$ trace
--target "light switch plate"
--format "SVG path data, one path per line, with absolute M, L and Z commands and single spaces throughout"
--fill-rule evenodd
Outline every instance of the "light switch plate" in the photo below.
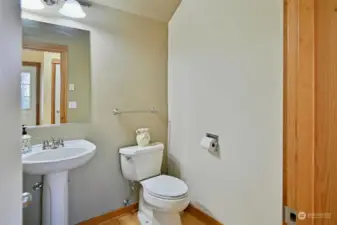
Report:
M 75 85 L 73 84 L 69 84 L 69 91 L 74 91 L 75 89 Z
M 77 102 L 75 101 L 69 101 L 68 105 L 69 103 L 69 109 L 73 109 L 77 108 Z

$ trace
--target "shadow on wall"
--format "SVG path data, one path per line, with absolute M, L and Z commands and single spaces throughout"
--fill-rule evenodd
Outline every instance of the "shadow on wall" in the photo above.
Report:
M 23 192 L 29 192 L 31 193 L 33 197 L 33 201 L 29 207 L 23 209 L 23 225 L 35 225 L 42 224 L 41 217 L 42 219 L 42 190 L 37 190 L 35 191 L 31 188 L 37 183 L 43 182 L 42 181 L 42 176 L 37 175 L 33 175 L 23 174 Z
M 181 167 L 179 162 L 173 155 L 169 154 L 168 155 L 168 174 L 170 175 L 178 178 L 181 179 Z
M 181 172 L 181 166 L 179 162 L 173 155 L 169 154 L 168 157 L 168 175 L 169 175 L 182 179 Z M 202 211 L 203 212 L 214 218 L 215 218 L 211 212 L 210 210 L 209 210 L 203 205 L 199 202 L 195 201 L 192 201 L 191 204 Z

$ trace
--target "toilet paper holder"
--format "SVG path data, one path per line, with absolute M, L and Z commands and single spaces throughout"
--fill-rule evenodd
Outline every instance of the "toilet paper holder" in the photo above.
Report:
M 215 145 L 216 148 L 216 151 L 219 151 L 219 136 L 214 134 L 208 133 L 206 133 L 206 137 L 211 138 L 217 141 L 215 143 L 216 147 Z

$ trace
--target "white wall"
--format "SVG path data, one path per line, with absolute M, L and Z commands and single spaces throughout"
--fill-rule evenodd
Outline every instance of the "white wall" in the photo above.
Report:
M 21 225 L 22 215 L 22 205 L 21 201 L 22 187 L 22 176 L 20 142 L 20 82 L 21 60 L 21 34 L 20 9 L 18 0 L 1 0 L 0 5 L 0 49 L 7 54 L 0 55 L 0 106 L 0 122 L 1 126 L 0 133 L 1 152 L 0 161 L 0 178 L 1 182 L 0 189 L 0 195 L 1 203 L 0 210 L 0 224 L 17 225 Z
M 194 0 L 184 0 L 169 24 L 169 62 L 168 66 L 169 96 L 170 143 L 169 152 L 170 157 L 169 166 L 170 172 L 180 175 L 188 183 L 193 203 L 209 213 L 226 225 L 245 225 L 249 224 L 270 225 L 281 225 L 282 205 L 282 31 L 283 0 L 214 0 L 210 1 Z M 218 159 L 199 147 L 201 139 L 208 132 L 220 135 L 221 155 Z
M 80 22 L 25 13 L 22 15 L 26 18 L 84 29 L 90 30 L 91 58 L 91 122 L 88 126 L 89 133 L 83 136 L 97 145 L 97 154 L 88 164 L 70 172 L 69 195 L 70 224 L 75 224 L 82 221 L 116 209 L 123 206 L 123 201 L 128 195 L 128 184 L 122 176 L 119 162 L 118 147 L 135 144 L 135 129 L 142 127 L 151 127 L 152 140 L 166 143 L 167 131 L 167 24 L 154 21 L 116 10 L 111 10 L 96 5 L 87 12 L 88 17 Z M 114 108 L 127 109 L 149 109 L 154 105 L 161 111 L 157 115 L 147 114 L 124 115 L 119 117 L 113 116 L 112 112 Z M 44 129 L 30 132 L 34 139 L 47 136 L 53 133 L 49 130 Z M 66 138 L 77 130 L 67 133 Z

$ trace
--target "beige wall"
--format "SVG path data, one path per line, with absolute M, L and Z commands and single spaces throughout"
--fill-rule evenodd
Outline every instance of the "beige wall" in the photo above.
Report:
M 35 62 L 37 62 L 43 64 L 43 59 L 44 57 L 43 52 L 39 51 L 36 51 L 28 49 L 23 49 L 22 52 L 22 61 Z M 41 67 L 43 67 L 42 64 Z
M 118 147 L 135 144 L 135 130 L 140 127 L 151 127 L 152 140 L 166 143 L 167 131 L 167 24 L 154 21 L 116 10 L 95 6 L 89 10 L 86 24 L 67 20 L 50 18 L 24 13 L 23 17 L 90 30 L 91 56 L 91 121 L 88 125 L 88 134 L 79 135 L 97 144 L 97 153 L 91 162 L 84 166 L 70 172 L 69 194 L 70 212 L 70 225 L 118 208 L 123 206 L 123 201 L 128 195 L 128 183 L 122 176 L 119 162 Z M 119 116 L 114 116 L 112 112 L 114 108 L 125 109 L 150 109 L 154 105 L 161 111 L 157 114 L 135 114 Z M 41 139 L 41 136 L 50 138 L 53 134 L 49 129 L 40 130 L 36 127 L 31 133 L 34 139 Z M 82 130 L 72 129 L 70 133 L 61 131 L 58 135 L 68 138 Z
M 90 59 L 90 37 L 87 31 L 60 29 L 59 27 L 37 26 L 24 25 L 24 32 L 23 36 L 24 40 L 30 40 L 68 46 L 68 83 L 75 84 L 75 91 L 68 91 L 68 101 L 77 101 L 77 109 L 67 109 L 67 118 L 70 123 L 79 122 L 90 122 L 90 104 L 91 99 L 90 95 L 91 89 L 90 81 L 91 77 Z M 50 122 L 50 112 L 46 118 Z M 50 104 L 50 101 L 45 103 Z M 39 27 L 38 29 L 33 27 Z
M 61 56 L 60 57 L 60 53 L 44 52 L 43 55 L 44 55 L 43 68 L 43 72 L 41 77 L 42 89 L 41 93 L 44 93 L 41 97 L 41 102 L 43 102 L 43 110 L 40 114 L 44 116 L 42 117 L 41 118 L 41 124 L 51 124 L 51 100 L 52 80 L 52 59 L 56 59 L 60 60 Z
M 282 225 L 282 215 L 282 28 L 283 0 L 240 0 L 222 1 L 184 0 L 169 24 L 169 62 L 168 66 L 170 138 L 169 142 L 170 172 L 181 176 L 189 185 L 190 196 L 194 204 L 212 215 L 224 224 L 232 225 L 236 224 L 241 225 L 255 224 L 264 225 Z M 213 156 L 200 147 L 200 142 L 205 133 L 213 133 L 220 136 L 220 158 Z

